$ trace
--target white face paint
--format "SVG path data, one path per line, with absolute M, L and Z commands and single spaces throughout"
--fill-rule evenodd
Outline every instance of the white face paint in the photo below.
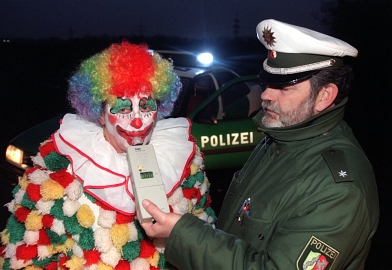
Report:
M 104 134 L 107 141 L 119 152 L 126 152 L 126 148 L 130 145 L 135 145 L 148 144 L 150 140 L 157 115 L 157 110 L 156 101 L 152 98 L 145 95 L 135 96 L 128 98 L 118 98 L 116 104 L 112 107 L 108 104 L 106 104 L 103 110 L 103 115 L 100 119 L 101 124 L 105 125 Z

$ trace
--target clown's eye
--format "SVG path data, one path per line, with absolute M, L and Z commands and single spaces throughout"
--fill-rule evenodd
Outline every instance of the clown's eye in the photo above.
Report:
M 139 107 L 141 112 L 146 112 L 155 111 L 156 109 L 156 104 L 154 99 L 150 98 L 141 98 L 140 102 L 139 103 Z
M 118 98 L 116 102 L 115 106 L 110 109 L 110 113 L 115 114 L 119 113 L 122 114 L 129 114 L 132 110 L 132 102 L 129 100 L 124 100 L 120 98 Z

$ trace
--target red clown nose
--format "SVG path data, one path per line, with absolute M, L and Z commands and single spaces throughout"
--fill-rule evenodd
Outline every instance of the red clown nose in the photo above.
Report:
M 132 127 L 139 129 L 141 126 L 142 128 L 142 122 L 140 118 L 136 118 L 132 120 L 130 124 L 131 124 Z

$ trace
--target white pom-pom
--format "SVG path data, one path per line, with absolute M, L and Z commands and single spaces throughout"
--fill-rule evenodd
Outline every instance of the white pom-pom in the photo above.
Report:
M 176 188 L 174 192 L 168 197 L 168 201 L 169 205 L 174 205 L 181 201 L 184 197 L 183 194 L 182 189 L 183 188 L 180 187 Z
M 76 235 L 72 235 L 72 239 L 73 239 L 77 242 L 79 242 L 80 236 L 79 234 L 74 234 Z
M 14 207 L 15 205 L 15 200 L 12 200 L 12 201 L 4 205 L 7 207 L 7 208 L 9 212 L 14 213 L 15 213 Z
M 132 222 L 127 224 L 130 232 L 130 237 L 128 241 L 137 241 L 138 239 L 138 232 L 136 227 L 134 223 L 135 222 Z
M 39 245 L 38 248 L 38 259 L 41 260 L 46 258 L 50 256 L 51 256 L 51 254 L 48 249 L 47 246 L 43 245 Z
M 16 257 L 12 257 L 10 260 L 10 268 L 13 269 L 19 269 L 27 267 L 28 265 L 32 264 L 32 260 L 17 260 Z
M 142 258 L 136 258 L 136 259 L 131 261 L 131 269 L 145 270 L 149 270 L 150 269 L 150 265 L 146 259 Z
M 103 228 L 97 228 L 97 229 L 94 233 L 94 237 L 96 245 L 96 249 L 101 253 L 108 252 L 113 245 L 111 238 L 110 231 L 109 229 Z
M 83 249 L 76 243 L 75 242 L 72 248 L 73 254 L 80 258 L 83 258 L 84 256 Z
M 206 183 L 207 182 L 203 182 L 203 183 L 200 187 L 200 191 L 201 195 L 203 195 L 208 191 L 208 187 Z
M 59 220 L 55 218 L 53 221 L 53 223 L 50 229 L 51 230 L 59 235 L 65 234 L 65 229 L 63 221 Z
M 69 184 L 65 189 L 65 194 L 72 200 L 76 200 L 80 198 L 83 192 L 83 190 L 82 183 L 76 179 L 74 179 L 74 181 Z
M 102 227 L 107 228 L 111 228 L 112 226 L 116 221 L 116 215 L 117 215 L 115 211 L 107 210 L 101 208 L 99 209 L 98 224 Z
M 19 189 L 16 193 L 14 197 L 15 199 L 15 204 L 21 204 L 21 202 L 23 198 L 23 197 L 25 194 L 25 190 Z
M 202 212 L 197 216 L 202 220 L 207 221 L 208 220 L 208 216 L 206 212 Z
M 89 266 L 84 266 L 83 269 L 86 270 L 97 270 L 98 269 L 98 265 L 97 264 L 93 264 Z
M 178 203 L 172 206 L 173 210 L 174 213 L 183 215 L 184 214 L 188 212 L 188 201 L 187 199 L 183 197 Z
M 31 158 L 32 162 L 37 165 L 41 167 L 46 169 L 46 165 L 43 158 L 42 157 L 40 153 L 39 152 L 36 156 L 32 157 Z
M 26 230 L 23 237 L 23 241 L 28 245 L 35 245 L 37 242 L 39 238 L 39 231 L 32 231 Z
M 65 215 L 69 217 L 73 216 L 79 209 L 81 205 L 80 204 L 78 201 L 73 201 L 75 200 L 66 199 L 64 203 L 62 208 Z
M 48 173 L 42 170 L 37 169 L 32 173 L 28 175 L 28 179 L 29 179 L 31 183 L 40 185 L 46 180 L 50 178 Z
M 101 257 L 102 262 L 111 266 L 114 267 L 116 266 L 121 258 L 121 255 L 119 251 L 113 246 L 106 252 L 101 254 L 100 259 Z
M 36 204 L 37 212 L 40 214 L 50 214 L 51 208 L 53 207 L 54 203 L 54 201 L 52 200 L 47 201 L 43 201 L 41 198 Z
M 192 161 L 192 163 L 193 163 L 199 166 L 200 167 L 203 163 L 203 158 L 199 155 L 195 155 Z
M 16 252 L 17 245 L 10 243 L 9 243 L 4 250 L 4 258 L 10 258 L 15 256 Z M 20 243 L 20 241 L 18 245 L 22 244 Z

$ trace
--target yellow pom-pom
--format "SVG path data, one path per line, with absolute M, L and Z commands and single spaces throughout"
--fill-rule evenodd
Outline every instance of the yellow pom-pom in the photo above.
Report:
M 37 214 L 37 210 L 34 210 L 29 213 L 25 221 L 25 225 L 26 229 L 31 231 L 35 231 L 39 230 L 43 228 L 42 220 L 43 216 L 39 214 Z
M 64 244 L 66 251 L 68 251 L 72 250 L 72 248 L 75 242 L 72 238 L 68 238 L 65 242 Z
M 106 264 L 101 261 L 99 261 L 97 266 L 97 270 L 111 270 L 114 268 Z
M 70 260 L 68 260 L 65 264 L 65 266 L 69 268 L 71 270 L 83 270 L 83 268 L 84 258 L 80 258 L 74 255 L 73 255 Z
M 54 200 L 62 198 L 64 193 L 64 188 L 57 182 L 51 179 L 47 179 L 49 180 L 44 181 L 41 186 L 40 191 L 41 196 L 44 201 Z
M 127 224 L 115 224 L 111 227 L 110 231 L 113 244 L 120 252 L 122 250 L 122 246 L 126 244 L 130 238 L 130 232 L 129 228 Z
M 23 176 L 19 181 L 19 183 L 18 183 L 22 190 L 26 190 L 27 186 L 29 183 L 27 180 L 25 173 Z
M 0 257 L 0 269 L 3 269 L 3 267 L 5 259 L 2 257 Z
M 94 223 L 95 221 L 95 217 L 93 212 L 89 206 L 85 204 L 83 204 L 79 209 L 76 216 L 79 223 L 82 227 L 87 228 L 91 227 Z
M 191 200 L 187 200 L 188 202 L 188 213 L 192 213 L 194 206 L 193 202 Z
M 190 173 L 191 175 L 195 175 L 197 173 L 198 169 L 198 165 L 193 163 L 190 165 Z
M 1 233 L 1 241 L 3 245 L 5 245 L 9 243 L 10 237 L 10 231 L 9 233 L 8 229 L 4 229 Z
M 43 268 L 36 266 L 30 265 L 26 267 L 25 270 L 39 270 L 43 269 Z
M 149 258 L 146 258 L 146 259 L 149 263 L 151 265 L 154 267 L 158 267 L 159 257 L 159 252 L 157 251 L 155 251 L 153 256 Z

